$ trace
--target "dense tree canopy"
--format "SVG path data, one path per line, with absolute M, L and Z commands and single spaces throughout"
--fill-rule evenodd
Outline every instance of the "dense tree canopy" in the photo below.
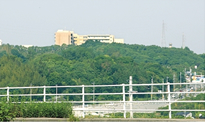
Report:
M 27 48 L 22 46 L 4 45 L 0 46 L 0 87 L 13 86 L 28 86 L 31 84 L 36 86 L 45 85 L 90 85 L 94 82 L 97 84 L 118 84 L 127 83 L 129 76 L 133 76 L 133 83 L 150 83 L 151 77 L 154 77 L 154 83 L 163 82 L 160 80 L 170 77 L 169 82 L 173 82 L 172 75 L 174 74 L 179 75 L 179 72 L 184 72 L 185 67 L 186 69 L 193 68 L 196 64 L 198 67 L 197 72 L 205 72 L 205 54 L 198 55 L 186 47 L 185 49 L 177 48 L 163 48 L 156 46 L 133 45 L 112 43 L 112 44 L 89 41 L 80 46 L 67 45 L 59 46 L 56 45 L 44 47 L 31 47 Z M 119 89 L 100 88 L 95 91 L 98 92 L 102 91 L 107 92 L 111 90 L 118 91 Z

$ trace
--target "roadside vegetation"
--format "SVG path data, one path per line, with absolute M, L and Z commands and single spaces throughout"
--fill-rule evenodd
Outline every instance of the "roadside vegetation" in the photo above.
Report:
M 23 100 L 19 102 L 15 100 L 8 102 L 6 102 L 3 98 L 0 103 L 0 121 L 9 121 L 15 119 L 13 118 L 21 117 L 26 118 L 39 117 L 58 118 L 68 118 L 68 120 L 74 121 L 78 120 L 72 113 L 72 107 L 70 103 L 60 102 L 62 103 L 56 103 L 52 102 L 48 103 L 43 102 L 37 102 L 33 101 L 28 103 L 26 103 Z

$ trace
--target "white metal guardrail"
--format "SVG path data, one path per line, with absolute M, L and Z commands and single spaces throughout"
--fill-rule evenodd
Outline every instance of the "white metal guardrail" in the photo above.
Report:
M 205 88 L 204 90 L 205 83 L 172 83 L 166 82 L 168 83 L 148 84 L 132 84 L 132 82 L 129 83 L 131 84 L 110 85 L 87 85 L 67 86 L 40 86 L 20 87 L 1 87 L 0 90 L 6 90 L 6 94 L 0 94 L 0 97 L 7 97 L 8 102 L 10 97 L 19 96 L 43 96 L 43 98 L 42 102 L 50 102 L 46 100 L 46 96 L 56 96 L 56 103 L 57 101 L 57 96 L 69 96 L 73 95 L 78 96 L 82 96 L 82 101 L 70 101 L 68 102 L 75 103 L 81 103 L 83 107 L 79 109 L 75 109 L 78 111 L 82 111 L 83 113 L 83 119 L 85 116 L 84 112 L 89 111 L 120 111 L 124 113 L 124 118 L 126 118 L 126 112 L 130 112 L 130 116 L 132 119 L 133 115 L 133 112 L 140 111 L 140 110 L 147 111 L 168 111 L 169 113 L 169 118 L 172 118 L 171 113 L 173 111 L 205 111 L 205 109 L 178 109 L 172 109 L 171 107 L 171 103 L 195 103 L 193 102 L 203 103 L 205 102 L 205 98 L 204 100 L 185 100 L 181 101 L 171 100 L 171 94 L 177 94 L 175 93 L 186 94 L 196 94 L 205 93 Z M 203 86 L 203 90 L 199 91 L 191 92 L 171 92 L 170 87 L 170 85 L 187 85 L 189 84 L 197 84 Z M 123 108 L 121 109 L 85 109 L 85 103 L 119 103 L 123 104 Z M 95 95 L 93 96 L 100 95 L 122 95 L 123 99 L 122 101 L 85 101 L 85 96 L 88 95 Z M 132 106 L 133 103 L 152 103 L 155 102 L 160 103 L 164 102 L 168 103 L 168 109 L 133 109 Z M 149 95 L 156 94 L 166 94 L 167 96 L 167 100 L 162 100 L 154 101 L 156 100 L 146 101 L 133 101 L 133 95 L 137 94 L 135 95 L 144 94 L 151 94 Z M 118 93 L 85 93 L 85 88 L 89 88 L 90 87 L 120 87 L 122 88 L 122 92 Z M 133 91 L 132 93 L 132 87 L 138 87 L 141 86 L 167 86 L 167 91 L 165 92 L 139 92 Z M 22 89 L 43 89 L 43 93 L 37 94 L 17 94 L 11 93 L 10 94 L 11 90 L 17 89 L 15 90 Z M 82 89 L 82 93 L 57 93 L 58 89 L 60 89 L 61 88 L 80 88 Z M 56 89 L 56 93 L 46 93 L 46 89 L 50 89 L 48 88 L 54 88 Z M 126 109 L 126 104 L 129 103 L 130 107 L 130 109 Z M 129 92 L 125 92 L 125 87 L 129 87 Z M 129 95 L 129 101 L 126 101 L 126 95 Z

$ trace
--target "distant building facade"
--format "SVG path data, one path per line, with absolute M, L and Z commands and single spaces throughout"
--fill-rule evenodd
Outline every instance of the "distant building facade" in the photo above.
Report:
M 97 40 L 104 43 L 114 43 L 112 42 L 119 43 L 124 43 L 124 39 L 116 39 L 115 40 L 114 35 L 110 35 L 106 34 L 102 35 L 79 35 L 73 32 L 74 31 L 58 30 L 55 34 L 55 45 L 60 45 L 60 46 L 64 44 L 69 45 L 80 45 L 84 43 L 88 40 Z
M 32 45 L 21 45 L 24 47 L 28 48 L 34 46 Z
M 69 45 L 73 43 L 73 32 L 71 31 L 58 30 L 55 34 L 55 43 L 56 45 L 60 45 L 64 44 Z

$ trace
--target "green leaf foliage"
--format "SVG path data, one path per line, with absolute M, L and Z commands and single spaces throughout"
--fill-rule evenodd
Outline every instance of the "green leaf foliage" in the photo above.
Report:
M 129 76 L 133 76 L 133 83 L 138 84 L 151 82 L 151 77 L 154 77 L 154 83 L 161 83 L 164 78 L 169 77 L 169 82 L 173 82 L 172 76 L 176 73 L 176 77 L 179 78 L 179 72 L 184 72 L 184 68 L 191 68 L 195 71 L 205 73 L 205 58 L 204 54 L 197 55 L 187 47 L 185 49 L 179 48 L 162 48 L 158 46 L 152 46 L 121 44 L 114 43 L 110 44 L 106 43 L 101 43 L 98 41 L 93 41 L 91 40 L 80 46 L 66 45 L 59 46 L 55 45 L 44 47 L 37 47 L 35 46 L 27 48 L 22 46 L 4 45 L 0 46 L 0 87 L 13 86 L 35 86 L 40 86 L 45 85 L 50 86 L 59 85 L 57 86 L 68 85 L 91 85 L 92 83 L 99 84 L 117 84 L 128 83 Z M 96 88 L 94 92 L 105 92 L 109 93 L 116 92 L 123 92 L 118 88 L 108 88 Z M 57 92 L 66 93 L 81 92 L 81 89 L 62 89 Z M 139 91 L 149 91 L 148 87 L 133 88 Z M 108 97 L 96 96 L 97 100 L 108 99 Z M 85 92 L 92 92 L 92 88 L 87 88 Z M 47 93 L 54 93 L 56 90 L 48 90 Z M 137 97 L 141 98 L 148 97 L 145 95 L 140 95 Z M 70 100 L 79 99 L 76 97 L 69 97 Z M 92 97 L 87 96 L 86 100 L 91 100 Z M 196 64 L 199 69 L 193 69 Z M 111 99 L 122 99 L 118 97 L 114 97 Z M 181 82 L 185 81 L 184 76 Z M 180 82 L 178 78 L 176 82 Z M 27 93 L 30 91 L 22 91 Z M 34 93 L 38 91 L 37 89 Z

